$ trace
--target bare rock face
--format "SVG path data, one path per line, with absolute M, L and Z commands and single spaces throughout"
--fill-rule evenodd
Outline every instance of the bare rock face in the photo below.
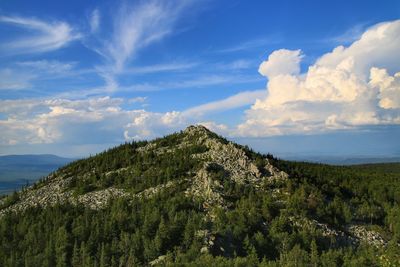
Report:
M 0 210 L 0 217 L 2 217 L 5 213 L 10 212 L 22 212 L 31 207 L 43 207 L 52 206 L 58 203 L 66 202 L 72 195 L 72 191 L 65 191 L 66 187 L 70 182 L 72 178 L 61 176 L 51 180 L 47 185 L 34 190 L 35 189 L 31 188 L 20 194 L 20 200 L 15 204 L 8 207 L 4 209 Z
M 198 144 L 203 144 L 208 148 L 208 152 L 192 155 L 195 157 L 202 159 L 204 162 L 203 168 L 199 170 L 193 180 L 192 185 L 187 191 L 187 194 L 204 199 L 204 205 L 209 211 L 213 207 L 225 208 L 226 206 L 223 197 L 223 185 L 217 180 L 213 180 L 207 168 L 211 165 L 216 165 L 223 169 L 228 175 L 227 179 L 240 184 L 250 184 L 257 188 L 259 188 L 265 180 L 287 179 L 288 175 L 271 165 L 268 160 L 265 160 L 265 171 L 271 175 L 263 175 L 253 161 L 247 156 L 245 151 L 231 142 L 226 143 L 211 135 L 211 132 L 202 126 L 190 126 L 183 132 L 187 134 L 187 139 L 193 139 L 197 140 Z
M 312 219 L 295 217 L 290 217 L 289 220 L 291 221 L 292 225 L 299 228 L 314 229 L 321 232 L 322 236 L 335 239 L 340 242 L 344 243 L 348 245 L 357 245 L 364 242 L 365 243 L 371 244 L 378 248 L 387 246 L 388 242 L 377 231 L 368 230 L 362 225 L 356 225 L 352 224 L 345 227 L 345 230 L 341 230 L 335 229 L 324 223 L 322 223 Z
M 97 210 L 105 207 L 110 199 L 115 198 L 127 197 L 129 195 L 128 194 L 125 190 L 112 187 L 105 189 L 86 193 L 86 194 L 78 196 L 74 198 L 74 197 L 69 198 L 70 202 L 76 205 L 84 205 L 84 206 L 94 210 Z
M 188 197 L 192 197 L 198 200 L 203 202 L 202 206 L 205 211 L 207 211 L 206 215 L 212 220 L 214 219 L 214 215 L 212 211 L 214 207 L 226 208 L 226 204 L 223 195 L 223 187 L 219 181 L 212 179 L 207 170 L 207 163 L 205 166 L 197 172 L 192 182 L 192 185 L 185 192 Z
M 224 187 L 225 183 L 243 186 L 250 186 L 255 190 L 261 190 L 272 197 L 274 203 L 284 208 L 286 204 L 288 191 L 280 186 L 289 178 L 288 174 L 280 170 L 271 164 L 268 159 L 263 158 L 261 164 L 252 159 L 245 149 L 221 138 L 202 126 L 191 126 L 183 131 L 177 144 L 165 146 L 159 145 L 156 141 L 150 142 L 144 146 L 136 149 L 136 152 L 144 154 L 150 152 L 156 155 L 175 152 L 179 149 L 184 149 L 194 145 L 201 145 L 201 151 L 190 156 L 201 161 L 199 166 L 190 171 L 185 179 L 170 181 L 144 190 L 135 194 L 125 189 L 113 186 L 79 195 L 70 190 L 70 183 L 75 179 L 87 179 L 94 170 L 79 177 L 74 177 L 67 173 L 56 172 L 48 176 L 44 183 L 37 188 L 31 187 L 20 193 L 18 202 L 0 211 L 0 219 L 6 212 L 23 212 L 31 207 L 50 207 L 62 202 L 95 210 L 105 208 L 111 200 L 117 198 L 125 198 L 129 200 L 146 199 L 151 198 L 162 192 L 169 192 L 178 185 L 187 184 L 185 196 L 197 202 L 204 212 L 205 228 L 198 231 L 196 235 L 202 242 L 201 253 L 207 253 L 218 247 L 218 238 L 212 231 L 211 225 L 215 222 L 217 210 L 228 210 L 235 204 L 227 197 L 227 191 Z M 309 218 L 292 217 L 288 219 L 294 228 L 320 231 L 322 236 L 354 245 L 364 242 L 370 243 L 377 247 L 387 246 L 387 241 L 377 232 L 369 230 L 361 225 L 350 225 L 340 230 L 334 229 L 328 225 Z M 132 175 L 134 169 L 126 167 L 110 171 L 100 174 L 107 177 L 114 175 Z M 161 256 L 150 263 L 150 265 L 158 265 L 163 263 L 165 256 Z M 266 185 L 272 185 L 270 189 L 266 190 Z M 219 173 L 217 178 L 215 174 L 215 168 Z M 224 251 L 221 246 L 219 251 Z
M 162 255 L 160 256 L 156 259 L 150 262 L 149 263 L 150 266 L 156 266 L 161 264 L 166 260 L 167 256 L 166 255 Z
M 347 227 L 348 232 L 351 234 L 361 242 L 366 242 L 364 243 L 372 244 L 376 247 L 382 247 L 386 246 L 388 242 L 382 236 L 382 235 L 375 231 L 369 230 L 367 230 L 365 226 L 361 225 L 351 225 Z
M 209 149 L 205 153 L 191 155 L 200 159 L 204 162 L 202 167 L 193 178 L 191 186 L 186 191 L 186 195 L 195 199 L 202 201 L 204 210 L 206 214 L 205 220 L 214 221 L 216 215 L 215 213 L 216 209 L 228 209 L 230 203 L 225 201 L 224 188 L 220 181 L 213 178 L 212 174 L 209 169 L 210 166 L 217 166 L 227 174 L 225 178 L 235 183 L 252 185 L 255 188 L 261 188 L 262 184 L 267 180 L 275 181 L 276 180 L 284 180 L 288 178 L 288 175 L 271 165 L 269 161 L 265 159 L 265 168 L 267 175 L 263 174 L 251 159 L 247 156 L 245 151 L 231 142 L 224 142 L 214 136 L 204 126 L 191 126 L 184 131 L 187 140 L 195 139 L 197 144 L 204 145 Z M 203 229 L 197 234 L 202 236 L 203 244 L 201 249 L 201 253 L 207 253 L 214 246 L 215 238 L 210 229 Z
M 77 195 L 70 188 L 70 183 L 75 179 L 88 179 L 94 170 L 79 177 L 74 177 L 67 173 L 56 172 L 48 176 L 45 183 L 38 188 L 29 188 L 20 194 L 20 198 L 18 202 L 0 211 L 0 218 L 7 212 L 22 212 L 31 207 L 49 207 L 61 203 L 83 206 L 90 209 L 98 210 L 107 206 L 111 199 L 120 198 L 125 198 L 133 200 L 137 198 L 146 199 L 175 186 L 180 183 L 185 182 L 189 185 L 185 193 L 187 197 L 192 198 L 201 204 L 205 214 L 204 220 L 214 222 L 216 209 L 229 209 L 232 203 L 225 200 L 224 180 L 215 179 L 211 170 L 215 165 L 226 173 L 226 179 L 231 183 L 236 183 L 244 185 L 250 185 L 257 189 L 262 187 L 264 181 L 286 180 L 288 175 L 272 166 L 266 158 L 264 170 L 260 170 L 252 159 L 247 156 L 245 150 L 231 142 L 227 142 L 202 126 L 191 126 L 183 131 L 182 140 L 174 146 L 159 146 L 155 140 L 137 149 L 138 154 L 151 152 L 157 155 L 168 153 L 173 153 L 178 149 L 183 149 L 195 145 L 201 145 L 207 148 L 206 152 L 191 155 L 202 161 L 202 167 L 189 175 L 185 181 L 172 181 L 149 188 L 135 194 L 129 192 L 125 189 L 112 187 Z M 203 243 L 202 252 L 208 252 L 214 245 L 215 237 L 210 229 L 203 229 L 202 236 Z M 112 170 L 102 174 L 107 177 L 115 174 L 122 175 L 132 175 L 129 167 Z
M 289 175 L 283 171 L 281 171 L 272 165 L 267 158 L 267 163 L 264 168 L 272 175 L 268 178 L 271 180 L 279 181 L 283 181 L 289 178 Z
M 292 225 L 298 228 L 312 229 L 318 231 L 320 231 L 322 236 L 333 239 L 346 244 L 350 244 L 354 245 L 359 243 L 359 240 L 351 235 L 347 234 L 347 233 L 337 229 L 332 228 L 328 225 L 324 223 L 319 222 L 315 220 L 302 217 L 303 218 L 295 217 L 290 217 L 289 220 L 291 221 Z
M 245 150 L 231 142 L 227 142 L 201 125 L 189 127 L 182 132 L 183 136 L 181 142 L 174 146 L 158 146 L 156 141 L 151 142 L 144 146 L 137 149 L 138 153 L 154 152 L 155 154 L 172 153 L 178 149 L 184 149 L 192 145 L 204 145 L 208 150 L 203 153 L 193 154 L 192 156 L 201 160 L 203 166 L 185 180 L 190 183 L 185 193 L 188 197 L 200 200 L 205 211 L 207 220 L 213 220 L 214 216 L 213 211 L 216 208 L 228 209 L 230 204 L 225 201 L 223 182 L 213 178 L 210 172 L 210 166 L 219 166 L 227 175 L 224 179 L 240 184 L 249 184 L 256 188 L 260 188 L 264 181 L 284 180 L 289 176 L 273 166 L 265 158 L 265 172 L 262 172 L 246 154 Z M 150 188 L 136 194 L 129 193 L 125 189 L 112 187 L 79 195 L 74 194 L 68 187 L 73 179 L 87 179 L 91 173 L 87 173 L 80 177 L 73 177 L 66 173 L 55 172 L 47 177 L 44 184 L 37 188 L 32 187 L 20 193 L 20 198 L 18 202 L 0 211 L 0 217 L 7 212 L 22 212 L 30 207 L 46 207 L 55 205 L 59 203 L 70 203 L 74 205 L 82 205 L 88 208 L 96 210 L 105 207 L 112 198 L 148 198 L 183 181 L 173 181 Z M 118 174 L 130 175 L 129 167 L 109 171 L 103 175 L 107 176 Z

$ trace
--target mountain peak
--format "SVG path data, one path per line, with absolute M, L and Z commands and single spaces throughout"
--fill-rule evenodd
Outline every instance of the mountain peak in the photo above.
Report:
M 188 182 L 187 193 L 188 197 L 201 198 L 206 207 L 215 207 L 216 202 L 221 206 L 225 206 L 223 183 L 248 184 L 258 187 L 267 179 L 271 180 L 287 178 L 287 174 L 272 166 L 267 159 L 225 139 L 209 130 L 204 125 L 191 125 L 184 130 L 182 134 L 173 134 L 148 142 L 127 144 L 111 149 L 93 157 L 75 162 L 50 175 L 41 182 L 39 186 L 35 185 L 22 194 L 19 202 L 9 207 L 9 210 L 24 210 L 31 206 L 52 206 L 61 201 L 76 204 L 80 204 L 95 209 L 100 208 L 107 204 L 110 198 L 117 196 L 132 196 L 131 191 L 148 196 L 152 191 L 157 192 L 184 181 Z M 157 168 L 174 164 L 179 162 L 173 174 L 157 173 Z M 132 178 L 132 174 L 137 173 L 136 166 L 140 166 L 141 172 L 139 176 Z M 224 173 L 220 180 L 215 180 L 215 172 Z M 6 212 L 4 208 L 0 212 L 0 216 Z M 117 181 L 110 177 L 118 177 L 119 181 Z M 161 178 L 154 179 L 158 174 Z
M 207 128 L 204 126 L 200 124 L 195 124 L 197 125 L 191 125 L 187 127 L 184 131 L 186 133 L 210 133 L 211 131 Z
M 72 216 L 64 221 L 76 220 L 66 209 L 74 211 L 77 218 L 84 214 L 108 220 L 107 225 L 116 225 L 122 239 L 126 233 L 132 233 L 132 239 L 139 232 L 148 244 L 135 254 L 144 264 L 157 265 L 158 260 L 166 259 L 164 255 L 179 245 L 183 250 L 187 249 L 186 242 L 193 242 L 195 251 L 232 258 L 239 251 L 243 253 L 250 236 L 256 240 L 273 235 L 282 236 L 276 229 L 284 225 L 294 234 L 305 231 L 312 232 L 312 237 L 318 232 L 322 245 L 333 241 L 341 246 L 354 246 L 366 241 L 379 248 L 386 246 L 387 242 L 383 235 L 351 221 L 351 208 L 334 199 L 330 200 L 319 188 L 319 184 L 330 185 L 330 180 L 321 180 L 315 185 L 316 177 L 321 177 L 320 170 L 328 166 L 311 166 L 319 176 L 313 175 L 303 181 L 299 173 L 302 165 L 282 161 L 256 153 L 247 148 L 229 141 L 200 125 L 191 125 L 183 131 L 150 141 L 127 143 L 89 158 L 71 163 L 31 187 L 0 200 L 0 221 L 6 216 L 14 216 L 19 223 L 19 216 L 26 216 L 34 223 L 36 214 L 41 213 L 42 219 L 49 210 L 63 209 L 62 216 Z M 327 222 L 318 217 L 317 211 L 330 216 L 332 208 L 322 210 L 322 207 L 336 207 L 334 217 Z M 356 218 L 367 219 L 372 225 L 370 214 L 362 214 Z M 114 242 L 114 232 L 107 235 L 108 244 Z M 156 252 L 142 253 L 147 248 L 156 248 Z M 78 235 L 69 240 L 77 240 L 82 237 Z M 96 253 L 101 254 L 102 248 L 98 248 Z M 336 192 L 326 186 L 328 192 Z M 260 251 L 268 251 L 267 245 Z M 142 238 L 135 243 L 140 246 Z M 57 232 L 47 236 L 58 236 Z M 12 222 L 8 219 L 2 221 Z

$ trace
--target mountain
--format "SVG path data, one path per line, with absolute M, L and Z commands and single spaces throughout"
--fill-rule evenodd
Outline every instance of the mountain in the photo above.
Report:
M 393 163 L 387 164 L 350 166 L 344 167 L 279 160 L 271 155 L 263 155 L 231 142 L 201 126 L 191 126 L 183 131 L 150 142 L 144 141 L 127 143 L 86 159 L 75 161 L 59 169 L 28 188 L 0 200 L 0 266 L 395 266 L 400 264 L 400 164 Z
M 72 161 L 72 159 L 59 157 L 54 155 L 49 155 L 46 154 L 42 155 L 10 155 L 0 156 L 0 194 L 11 192 L 20 188 L 28 183 L 32 183 L 42 177 L 47 175 L 62 166 Z

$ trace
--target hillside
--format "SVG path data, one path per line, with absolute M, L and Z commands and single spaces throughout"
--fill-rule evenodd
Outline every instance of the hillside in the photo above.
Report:
M 271 156 L 255 153 L 248 148 L 232 143 L 201 126 L 191 126 L 183 131 L 149 142 L 144 141 L 127 143 L 87 159 L 73 162 L 51 174 L 31 187 L 0 200 L 0 266 L 244 266 L 400 266 L 400 163 L 340 167 L 318 164 L 284 161 Z

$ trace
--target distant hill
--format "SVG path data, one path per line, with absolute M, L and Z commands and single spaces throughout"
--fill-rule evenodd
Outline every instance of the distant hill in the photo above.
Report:
M 283 156 L 284 159 L 295 161 L 301 161 L 318 163 L 322 163 L 336 165 L 351 165 L 366 164 L 389 163 L 400 163 L 400 156 L 387 157 L 369 156 L 371 157 L 366 156 L 362 157 L 363 156 L 331 156 L 309 155 L 311 156 L 305 155 L 296 155 L 294 156 Z
M 51 172 L 72 161 L 74 159 L 60 157 L 58 156 L 46 154 L 40 155 L 10 155 L 0 156 L 0 194 L 9 192 L 15 189 L 20 189 L 23 185 L 32 183 L 38 179 L 49 174 Z
M 30 187 L 0 199 L 0 266 L 218 266 L 265 266 L 400 266 L 400 163 L 370 164 L 351 166 L 338 166 L 281 160 L 269 155 L 256 153 L 247 147 L 233 143 L 201 126 L 191 126 L 183 131 L 150 141 L 131 142 L 115 147 L 89 158 L 75 161 L 59 169 Z

